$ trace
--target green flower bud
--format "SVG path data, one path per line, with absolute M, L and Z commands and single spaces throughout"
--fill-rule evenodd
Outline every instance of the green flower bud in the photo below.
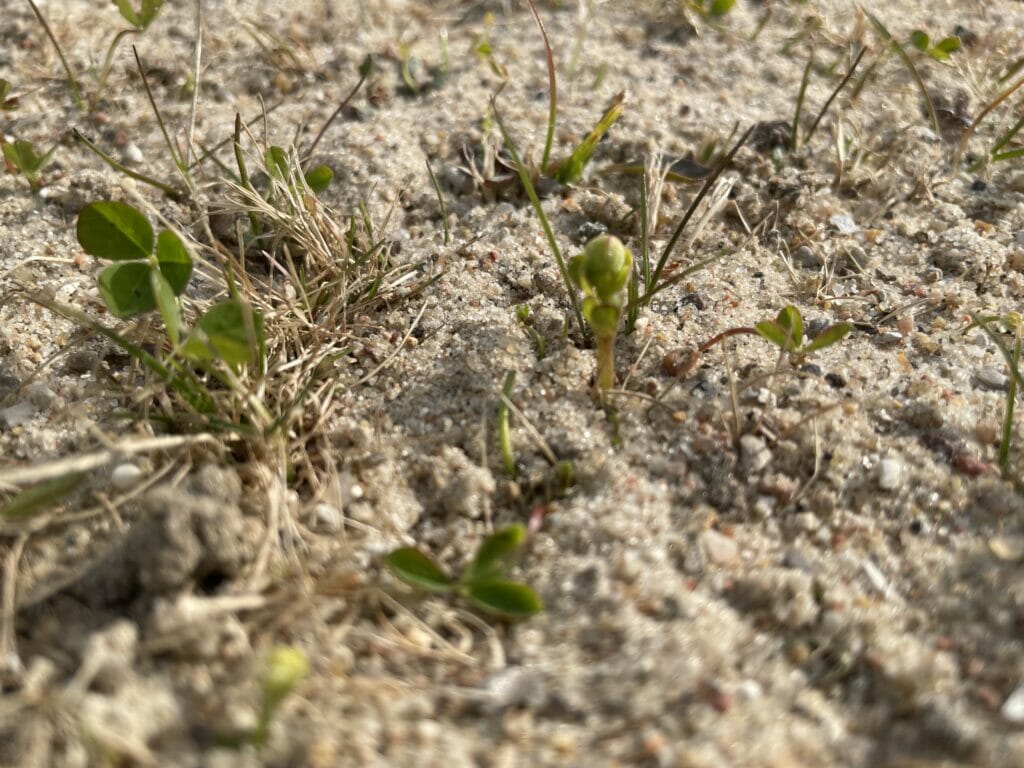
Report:
M 620 294 L 628 283 L 632 266 L 632 255 L 617 237 L 609 235 L 602 235 L 592 239 L 585 247 L 582 259 L 576 257 L 573 261 L 579 265 L 571 268 L 571 275 L 584 291 L 590 290 L 604 303 L 619 305 L 621 301 Z

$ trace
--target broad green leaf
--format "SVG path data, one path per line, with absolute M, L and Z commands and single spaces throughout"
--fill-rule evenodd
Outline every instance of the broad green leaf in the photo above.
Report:
M 448 576 L 431 558 L 415 548 L 403 548 L 392 552 L 385 557 L 385 564 L 402 580 L 414 586 L 433 592 L 447 592 L 452 590 L 454 584 Z
M 193 267 L 191 256 L 179 237 L 171 231 L 165 230 L 160 232 L 157 239 L 156 256 L 160 267 L 160 271 L 166 279 L 175 296 L 181 296 L 188 284 Z
M 930 41 L 929 36 L 924 32 L 920 30 L 914 30 L 911 34 L 909 41 L 912 46 L 923 52 L 928 52 Z
M 287 155 L 284 149 L 276 145 L 270 147 L 267 151 L 264 159 L 267 170 L 271 175 L 280 180 L 284 181 L 288 180 L 290 173 L 288 159 Z
M 498 615 L 513 618 L 523 618 L 543 610 L 543 604 L 532 588 L 522 583 L 498 579 L 486 579 L 465 584 L 464 595 L 484 611 Z
M 149 277 L 150 269 L 149 264 L 144 262 L 130 262 L 111 265 L 104 269 L 99 278 L 99 286 L 100 292 L 110 312 L 118 318 L 125 319 L 156 309 L 156 302 Z
M 185 354 L 193 360 L 200 361 L 219 359 L 233 366 L 256 362 L 261 358 L 265 342 L 262 315 L 238 300 L 229 299 L 214 306 L 201 317 L 184 345 Z
M 134 27 L 141 29 L 142 27 L 139 16 L 128 0 L 113 0 L 123 18 Z
M 820 350 L 832 345 L 838 342 L 852 331 L 854 325 L 844 322 L 832 325 L 826 328 L 810 343 L 802 350 L 805 354 Z
M 620 92 L 614 98 L 594 128 L 562 163 L 554 173 L 554 178 L 562 184 L 571 184 L 579 181 L 587 164 L 594 153 L 600 140 L 620 117 L 623 111 L 625 92 Z
M 787 343 L 789 336 L 787 329 L 782 328 L 776 321 L 771 320 L 757 322 L 754 327 L 757 333 L 771 343 L 782 349 L 786 349 Z
M 526 528 L 520 524 L 515 524 L 502 529 L 489 536 L 481 545 L 472 563 L 463 576 L 463 582 L 472 582 L 498 576 L 510 558 L 522 544 L 526 535 Z
M 43 165 L 47 156 L 41 157 L 37 155 L 31 142 L 24 140 L 17 140 L 12 143 L 3 143 L 3 154 L 17 169 L 27 177 L 32 178 L 36 176 Z
M 154 233 L 147 219 L 131 205 L 113 201 L 103 201 L 90 204 L 80 211 L 77 226 L 77 240 L 89 255 L 116 261 L 148 259 L 152 252 L 154 244 Z
M 940 60 L 947 60 L 953 52 L 958 51 L 961 47 L 961 40 L 957 37 L 947 37 L 938 42 L 931 50 L 931 55 Z
M 0 520 L 17 520 L 26 518 L 45 506 L 52 504 L 73 490 L 87 477 L 87 473 L 79 472 L 58 477 L 22 491 L 17 494 L 8 502 L 0 508 Z
M 776 318 L 776 323 L 785 331 L 787 338 L 787 343 L 785 348 L 790 351 L 797 348 L 802 344 L 804 335 L 802 318 L 798 309 L 792 305 L 788 305 L 780 310 Z
M 181 337 L 181 318 L 180 309 L 173 288 L 161 270 L 149 269 L 149 276 L 151 283 L 151 288 L 157 307 L 164 322 L 168 337 L 176 348 L 179 344 Z
M 709 14 L 713 17 L 720 17 L 730 12 L 735 4 L 735 0 L 712 0 L 709 9 Z
M 146 30 L 157 17 L 164 3 L 164 0 L 142 0 L 141 11 L 139 16 L 140 26 L 142 30 Z
M 333 170 L 323 164 L 312 169 L 309 173 L 305 174 L 305 179 L 307 184 L 314 192 L 319 193 L 327 189 L 333 178 Z

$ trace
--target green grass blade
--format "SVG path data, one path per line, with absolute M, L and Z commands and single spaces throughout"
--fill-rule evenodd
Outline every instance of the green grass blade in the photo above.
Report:
M 79 472 L 58 477 L 22 491 L 0 508 L 0 520 L 13 521 L 24 519 L 34 514 L 41 509 L 54 503 L 78 487 L 87 477 L 89 473 Z

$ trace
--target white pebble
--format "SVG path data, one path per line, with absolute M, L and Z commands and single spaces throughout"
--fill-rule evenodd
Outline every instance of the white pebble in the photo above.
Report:
M 1014 723 L 1024 723 L 1024 682 L 1021 682 L 1015 690 L 1011 693 L 1002 706 L 1000 711 L 1003 717 L 1007 720 Z
M 701 535 L 702 542 L 706 555 L 711 562 L 720 565 L 730 564 L 738 557 L 738 545 L 734 540 L 710 528 Z
M 894 490 L 900 487 L 902 479 L 902 465 L 897 459 L 891 458 L 885 458 L 879 463 L 878 484 L 879 488 L 883 490 Z
M 142 477 L 144 473 L 140 468 L 133 464 L 129 463 L 118 465 L 111 473 L 111 483 L 116 490 L 123 491 L 128 490 L 136 485 Z
M 340 511 L 332 505 L 325 503 L 318 503 L 314 509 L 317 521 L 322 527 L 332 532 L 336 532 L 340 530 L 342 525 L 342 517 Z

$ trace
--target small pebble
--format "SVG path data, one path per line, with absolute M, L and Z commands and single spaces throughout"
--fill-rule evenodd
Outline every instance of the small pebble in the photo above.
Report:
M 136 485 L 140 480 L 144 474 L 142 470 L 134 464 L 128 463 L 124 463 L 116 467 L 111 474 L 111 483 L 116 490 L 123 491 L 128 490 Z
M 333 505 L 321 502 L 316 505 L 314 509 L 317 522 L 323 528 L 331 532 L 337 532 L 341 530 L 342 524 L 342 517 L 340 511 Z
M 5 374 L 0 374 L 0 400 L 2 400 L 17 389 L 20 385 L 19 379 L 13 376 Z
M 829 217 L 829 222 L 840 234 L 849 235 L 854 234 L 860 230 L 851 215 L 847 214 L 837 214 Z
M 1024 535 L 998 535 L 989 540 L 989 549 L 999 560 L 1015 562 L 1024 558 Z
M 140 164 L 144 161 L 144 156 L 140 148 L 135 143 L 129 143 L 123 151 L 123 156 L 126 163 L 133 164 Z
M 738 555 L 738 545 L 734 540 L 710 528 L 701 535 L 702 544 L 709 561 L 719 565 L 726 565 L 736 560 Z
M 69 353 L 66 358 L 65 367 L 68 372 L 79 374 L 88 373 L 94 370 L 99 364 L 100 359 L 98 353 L 92 350 L 81 349 Z
M 54 402 L 57 396 L 45 383 L 40 382 L 36 382 L 31 385 L 28 390 L 29 398 L 35 407 L 41 411 L 47 410 Z
M 890 491 L 896 489 L 900 486 L 902 478 L 902 465 L 897 459 L 891 458 L 885 458 L 879 463 L 878 482 L 879 489 Z
M 0 429 L 9 430 L 26 423 L 31 419 L 36 410 L 30 402 L 20 402 L 13 405 L 0 411 Z
M 790 548 L 784 553 L 782 562 L 785 567 L 810 573 L 812 570 L 812 565 L 807 557 L 802 550 L 795 548 Z
M 740 451 L 744 469 L 752 474 L 764 469 L 771 461 L 772 455 L 762 438 L 748 434 L 740 438 Z
M 1007 720 L 1014 723 L 1024 723 L 1024 682 L 1021 682 L 1015 690 L 1008 697 L 1003 704 L 1000 711 L 1003 717 Z
M 999 369 L 987 366 L 983 366 L 978 369 L 975 375 L 978 383 L 984 388 L 995 391 L 1006 391 L 1008 382 L 1007 376 Z

